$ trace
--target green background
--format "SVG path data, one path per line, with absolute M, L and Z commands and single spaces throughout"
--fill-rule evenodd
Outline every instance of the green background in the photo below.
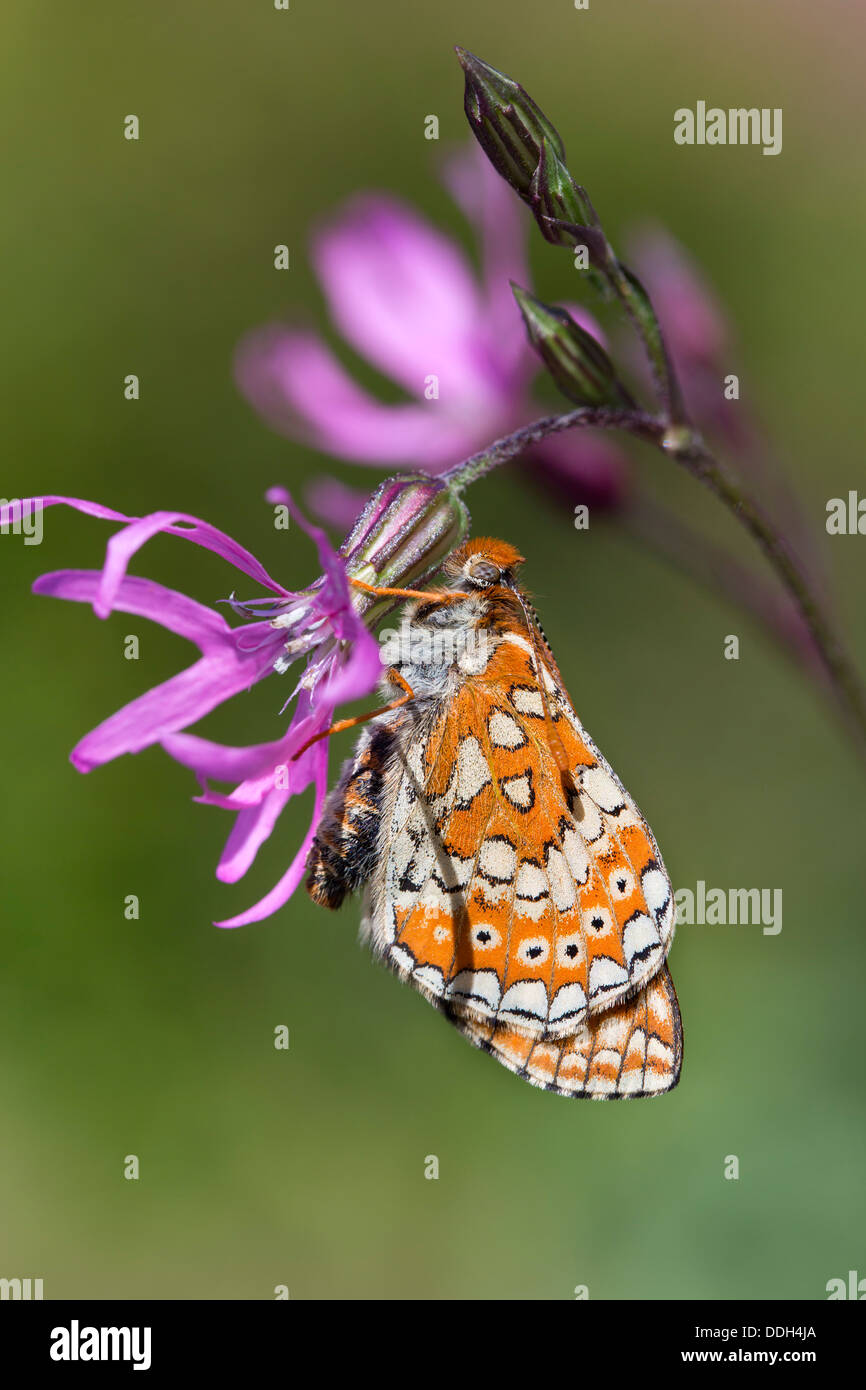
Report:
M 526 574 L 579 713 L 649 817 L 676 885 L 783 888 L 784 928 L 682 927 L 671 955 L 687 1033 L 683 1082 L 654 1103 L 590 1105 L 537 1092 L 476 1051 L 356 946 L 357 903 L 330 916 L 299 895 L 270 922 L 224 933 L 210 924 L 253 903 L 279 877 L 307 822 L 307 802 L 291 807 L 245 881 L 227 888 L 212 877 L 230 816 L 192 804 L 194 778 L 155 749 L 79 777 L 66 754 L 88 727 L 189 660 L 187 644 L 155 627 L 28 595 L 40 571 L 100 562 L 107 526 L 62 510 L 48 512 L 42 548 L 0 539 L 3 593 L 0 1277 L 43 1277 L 46 1297 L 270 1298 L 281 1283 L 296 1297 L 567 1298 L 583 1283 L 593 1298 L 824 1298 L 827 1280 L 866 1267 L 864 1244 L 863 770 L 825 700 L 748 618 L 600 520 L 579 535 L 569 515 L 503 473 L 471 496 L 476 529 L 510 538 L 530 557 Z M 742 397 L 760 412 L 822 543 L 844 627 L 864 658 L 863 538 L 823 535 L 825 500 L 862 484 L 862 310 L 856 293 L 865 234 L 861 159 L 863 13 L 849 3 L 591 0 L 590 9 L 486 0 L 293 1 L 281 14 L 267 0 L 26 5 L 6 6 L 0 75 L 12 159 L 4 177 L 3 497 L 64 491 L 137 514 L 167 506 L 200 515 L 236 536 L 289 586 L 312 578 L 315 556 L 301 535 L 274 532 L 261 494 L 274 482 L 301 489 L 321 469 L 363 486 L 382 475 L 338 464 L 271 434 L 235 392 L 229 364 L 240 334 L 283 313 L 325 324 L 306 250 L 309 225 L 355 189 L 392 188 L 457 235 L 464 225 L 434 177 L 434 155 L 465 136 L 456 41 L 521 79 L 553 117 L 614 241 L 643 216 L 661 217 L 703 264 L 738 326 Z M 784 109 L 784 152 L 772 159 L 751 148 L 677 148 L 672 111 L 697 101 Z M 235 579 L 214 556 L 161 537 L 133 568 L 212 603 Z M 656 494 L 744 557 L 750 553 L 727 515 L 658 455 L 634 453 Z M 283 694 L 268 681 L 208 719 L 203 731 L 239 744 L 276 737 Z M 552 299 L 573 292 L 567 259 L 534 238 L 535 288 Z M 276 242 L 293 248 L 289 275 L 272 269 Z M 125 373 L 141 375 L 141 401 L 122 400 Z M 440 146 L 422 138 L 427 113 L 440 115 Z M 122 139 L 123 116 L 141 116 L 141 141 Z M 140 634 L 141 660 L 123 660 L 123 636 Z M 739 663 L 721 657 L 729 632 L 742 638 Z M 141 895 L 140 921 L 124 920 L 123 898 Z M 273 1049 L 276 1025 L 291 1028 L 290 1051 Z M 140 1156 L 140 1181 L 122 1177 L 128 1153 Z M 739 1181 L 723 1179 L 725 1155 L 739 1156 Z M 440 1180 L 424 1180 L 427 1154 L 439 1156 Z

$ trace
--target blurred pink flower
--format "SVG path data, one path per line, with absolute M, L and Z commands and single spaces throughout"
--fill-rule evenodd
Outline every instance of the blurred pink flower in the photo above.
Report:
M 746 411 L 733 407 L 723 396 L 724 377 L 732 371 L 733 333 L 726 313 L 703 273 L 682 245 L 660 225 L 648 223 L 636 229 L 628 241 L 631 261 L 650 293 L 687 406 L 699 427 L 713 429 L 733 445 L 743 445 L 750 435 Z
M 529 347 L 508 281 L 528 282 L 522 209 L 506 185 L 474 146 L 445 164 L 444 181 L 479 234 L 482 268 L 479 278 L 458 246 L 398 199 L 382 194 L 362 194 L 349 201 L 334 220 L 314 235 L 311 255 L 335 327 L 354 350 L 406 391 L 412 400 L 386 405 L 362 389 L 318 334 L 287 325 L 270 325 L 247 334 L 237 349 L 236 375 L 241 391 L 273 428 L 339 458 L 376 467 L 406 465 L 436 475 L 541 413 L 528 394 L 540 364 Z M 622 456 L 611 446 L 577 438 L 545 442 L 526 457 L 534 473 L 543 472 L 549 458 L 601 503 L 618 500 L 625 480 Z M 351 511 L 351 488 L 322 479 L 312 496 L 313 504 L 327 519 L 344 525 Z M 592 318 L 580 309 L 572 311 L 585 328 L 601 337 Z

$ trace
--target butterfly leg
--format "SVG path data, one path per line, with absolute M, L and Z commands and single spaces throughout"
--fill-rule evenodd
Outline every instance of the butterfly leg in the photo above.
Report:
M 356 588 L 379 597 L 398 597 L 404 599 L 419 599 L 446 604 L 459 601 L 470 597 L 469 593 L 453 590 L 442 592 L 375 586 L 354 578 L 349 581 Z
M 415 693 L 410 685 L 395 667 L 390 667 L 386 673 L 386 679 L 403 690 L 404 694 L 388 704 L 369 712 L 338 721 L 325 730 L 321 731 L 305 742 L 293 756 L 292 761 L 296 760 L 314 743 L 335 733 L 350 729 L 403 706 L 415 698 Z

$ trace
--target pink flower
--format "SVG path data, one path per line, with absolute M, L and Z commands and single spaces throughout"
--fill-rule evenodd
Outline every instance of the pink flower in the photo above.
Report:
M 217 869 L 218 879 L 234 883 L 246 873 L 262 843 L 269 837 L 286 802 L 312 784 L 315 789 L 314 815 L 306 837 L 280 881 L 257 905 L 218 926 L 237 926 L 269 916 L 289 898 L 302 876 L 327 789 L 328 740 L 322 738 L 295 758 L 306 742 L 332 725 L 335 706 L 371 692 L 382 670 L 377 643 L 359 615 L 345 566 L 321 530 L 307 524 L 281 489 L 273 489 L 267 499 L 285 505 L 316 545 L 323 574 L 303 592 L 286 591 L 243 546 L 207 523 L 182 513 L 158 512 L 136 519 L 91 502 L 56 495 L 32 500 L 44 506 L 61 503 L 98 518 L 123 523 L 109 541 L 102 571 L 66 570 L 42 575 L 33 586 L 36 593 L 90 604 L 100 619 L 117 610 L 148 618 L 194 643 L 202 655 L 190 667 L 118 710 L 79 741 L 70 756 L 75 768 L 84 773 L 125 753 L 136 753 L 156 743 L 197 774 L 203 790 L 197 800 L 236 812 L 236 819 Z M 162 531 L 214 551 L 266 593 L 251 601 L 227 600 L 235 612 L 253 620 L 232 628 L 220 613 L 162 585 L 127 573 L 129 560 L 148 539 Z M 183 731 L 221 703 L 275 672 L 281 672 L 302 656 L 308 660 L 296 690 L 297 706 L 284 736 L 276 741 L 245 747 L 225 746 Z M 211 790 L 210 780 L 237 783 L 229 793 Z M 0 524 L 5 520 L 9 505 L 0 509 Z
M 459 247 L 395 197 L 360 194 L 313 238 L 311 255 L 334 325 L 349 346 L 405 390 L 409 400 L 385 405 L 359 386 L 319 335 L 288 325 L 273 325 L 251 332 L 239 345 L 235 372 L 240 389 L 274 429 L 351 462 L 376 466 L 409 465 L 435 475 L 541 413 L 529 396 L 529 386 L 540 365 L 527 343 L 509 281 L 527 282 L 522 208 L 475 146 L 446 165 L 445 181 L 480 235 L 482 271 L 479 279 Z M 596 501 L 618 499 L 624 477 L 621 456 L 613 449 L 575 438 L 537 446 L 528 462 L 542 473 L 548 456 L 554 459 L 557 474 L 568 468 Z M 319 483 L 315 500 L 330 519 L 344 521 L 351 510 L 351 492 L 328 481 L 327 494 Z M 579 309 L 574 316 L 598 337 L 598 327 Z

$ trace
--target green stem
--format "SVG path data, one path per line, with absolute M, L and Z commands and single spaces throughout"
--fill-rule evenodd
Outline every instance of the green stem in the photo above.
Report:
M 547 437 L 574 428 L 620 429 L 662 450 L 712 491 L 756 541 L 775 573 L 792 597 L 836 693 L 855 726 L 861 742 L 861 751 L 866 755 L 866 696 L 855 668 L 816 595 L 772 521 L 708 451 L 698 433 L 686 425 L 671 425 L 664 419 L 636 410 L 601 407 L 584 407 L 562 415 L 544 417 L 499 440 L 451 469 L 443 478 L 459 494 L 472 483 Z
M 649 296 L 638 278 L 611 253 L 611 263 L 608 268 L 610 280 L 645 348 L 659 396 L 669 420 L 673 423 L 685 423 L 686 416 L 679 385 L 671 363 L 660 327 Z

